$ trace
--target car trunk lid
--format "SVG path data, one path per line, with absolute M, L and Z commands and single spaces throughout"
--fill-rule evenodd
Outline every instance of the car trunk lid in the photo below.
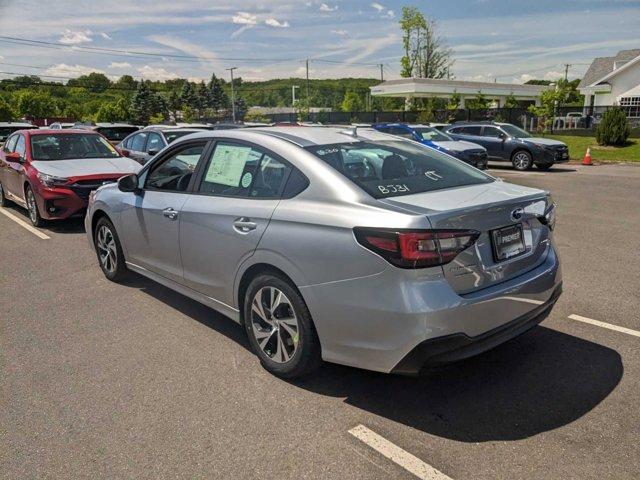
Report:
M 454 229 L 475 230 L 481 233 L 476 242 L 442 267 L 446 278 L 457 293 L 464 294 L 483 289 L 518 276 L 536 267 L 544 261 L 549 247 L 549 228 L 538 219 L 544 215 L 550 201 L 548 193 L 541 190 L 509 184 L 501 181 L 490 183 L 388 198 L 381 201 L 416 213 L 426 215 L 433 229 Z M 495 256 L 492 233 L 500 228 L 521 224 L 525 248 L 524 253 L 500 261 Z

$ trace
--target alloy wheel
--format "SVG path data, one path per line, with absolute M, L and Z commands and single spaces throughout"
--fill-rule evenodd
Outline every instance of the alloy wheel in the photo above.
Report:
M 38 224 L 38 214 L 36 201 L 35 196 L 32 190 L 28 188 L 27 193 L 27 204 L 29 216 L 33 224 Z
M 260 289 L 253 298 L 251 309 L 251 327 L 259 348 L 273 361 L 279 363 L 286 363 L 295 355 L 299 345 L 299 329 L 297 317 L 290 301 L 282 291 L 275 287 L 267 286 Z
M 100 262 L 103 268 L 109 273 L 114 273 L 117 266 L 117 253 L 115 240 L 112 231 L 105 225 L 101 225 L 98 230 L 96 240 Z
M 524 170 L 525 169 L 529 166 L 529 155 L 523 152 L 522 152 L 515 154 L 514 161 L 516 168 Z

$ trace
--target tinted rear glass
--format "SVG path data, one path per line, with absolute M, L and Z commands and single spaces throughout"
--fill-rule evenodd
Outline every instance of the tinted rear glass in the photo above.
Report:
M 105 136 L 108 140 L 113 141 L 121 141 L 130 134 L 138 130 L 137 127 L 132 126 L 130 127 L 100 127 L 96 128 L 96 131 Z
M 379 141 L 377 142 L 359 142 L 307 147 L 306 149 L 351 180 L 375 198 L 382 198 L 405 195 L 449 188 L 493 182 L 493 178 L 462 162 L 455 160 L 428 147 L 403 141 Z
M 172 131 L 164 132 L 164 135 L 167 142 L 169 144 L 181 137 L 185 136 L 189 134 L 195 133 L 199 130 L 181 130 L 179 131 Z

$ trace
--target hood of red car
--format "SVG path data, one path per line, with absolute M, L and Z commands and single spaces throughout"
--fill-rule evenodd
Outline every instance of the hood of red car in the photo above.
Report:
M 67 178 L 96 175 L 137 173 L 141 166 L 139 163 L 126 157 L 121 157 L 117 158 L 89 158 L 49 161 L 36 161 L 32 162 L 32 166 L 39 172 L 54 176 Z

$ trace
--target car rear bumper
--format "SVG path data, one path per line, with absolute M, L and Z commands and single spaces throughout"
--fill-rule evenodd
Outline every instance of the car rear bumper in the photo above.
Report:
M 308 306 L 321 342 L 323 358 L 328 361 L 383 372 L 415 373 L 420 369 L 412 364 L 410 369 L 402 363 L 417 347 L 422 353 L 430 341 L 439 341 L 438 354 L 463 347 L 468 341 L 450 340 L 451 337 L 471 339 L 477 345 L 459 353 L 462 358 L 494 346 L 520 333 L 517 320 L 535 318 L 531 323 L 544 319 L 534 312 L 543 305 L 552 306 L 561 284 L 561 266 L 551 244 L 544 261 L 535 268 L 507 281 L 467 294 L 457 294 L 441 273 L 436 273 L 436 269 L 403 270 L 391 267 L 380 273 L 362 278 L 302 287 L 300 290 Z M 491 334 L 503 328 L 509 330 L 513 335 Z M 493 339 L 478 343 L 485 335 Z
M 548 316 L 562 292 L 562 284 L 558 284 L 550 299 L 523 315 L 510 322 L 475 337 L 470 337 L 462 333 L 426 340 L 419 344 L 394 367 L 391 373 L 406 375 L 416 375 L 424 368 L 432 367 L 465 359 L 479 354 L 497 346 L 526 332 L 540 323 Z

